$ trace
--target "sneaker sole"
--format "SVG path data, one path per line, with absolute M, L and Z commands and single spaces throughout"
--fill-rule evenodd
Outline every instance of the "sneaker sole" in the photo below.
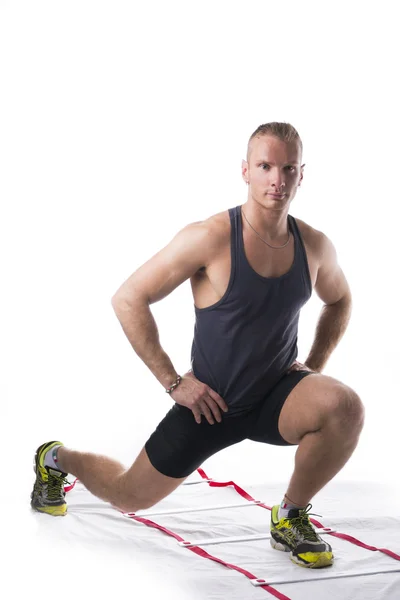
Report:
M 306 563 L 300 560 L 293 554 L 291 549 L 286 545 L 277 541 L 271 537 L 270 542 L 271 546 L 276 550 L 290 553 L 290 560 L 295 564 L 304 568 L 322 568 L 334 565 L 333 564 L 334 558 L 332 552 L 324 552 L 320 554 L 315 562 Z
M 334 559 L 332 553 L 326 552 L 322 552 L 316 561 L 308 563 L 308 564 L 298 560 L 292 553 L 290 558 L 293 563 L 304 568 L 312 568 L 312 569 L 329 567 L 333 565 Z
M 52 516 L 66 516 L 67 514 L 67 506 L 66 504 L 64 505 L 52 507 L 36 507 L 31 505 L 31 506 L 34 511 L 43 513 L 48 514 Z

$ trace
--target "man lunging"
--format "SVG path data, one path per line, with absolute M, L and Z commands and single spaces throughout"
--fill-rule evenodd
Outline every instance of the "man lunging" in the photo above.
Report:
M 149 508 L 167 496 L 208 458 L 217 452 L 245 439 L 282 446 L 297 445 L 294 471 L 281 504 L 273 507 L 271 517 L 271 543 L 274 548 L 290 552 L 291 559 L 301 566 L 315 568 L 327 566 L 333 563 L 332 547 L 317 535 L 309 519 L 310 501 L 344 466 L 356 448 L 364 420 L 364 407 L 356 392 L 340 381 L 321 373 L 347 326 L 351 310 L 351 295 L 347 281 L 337 261 L 334 246 L 324 234 L 289 213 L 290 205 L 303 178 L 302 143 L 296 130 L 287 123 L 268 123 L 259 127 L 250 137 L 246 159 L 242 164 L 242 176 L 248 187 L 248 195 L 245 203 L 186 226 L 178 232 L 169 244 L 133 273 L 114 295 L 112 304 L 123 329 L 135 351 L 170 395 L 175 403 L 154 431 L 129 469 L 111 458 L 69 449 L 59 442 L 48 442 L 38 448 L 35 458 L 36 479 L 31 500 L 33 509 L 55 515 L 65 514 L 67 509 L 63 487 L 67 473 L 75 475 L 91 493 L 124 511 L 131 512 Z M 196 320 L 191 355 L 191 370 L 180 376 L 159 341 L 157 326 L 150 309 L 151 304 L 161 300 L 189 278 L 192 287 Z M 296 361 L 299 311 L 309 299 L 313 289 L 324 303 L 311 350 L 304 365 Z

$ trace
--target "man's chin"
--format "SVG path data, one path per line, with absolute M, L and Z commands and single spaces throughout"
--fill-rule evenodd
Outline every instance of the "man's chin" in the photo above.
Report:
M 276 211 L 282 211 L 288 208 L 289 205 L 291 201 L 286 198 L 285 198 L 284 202 L 283 200 L 275 200 L 269 196 L 266 196 L 260 203 L 266 208 Z

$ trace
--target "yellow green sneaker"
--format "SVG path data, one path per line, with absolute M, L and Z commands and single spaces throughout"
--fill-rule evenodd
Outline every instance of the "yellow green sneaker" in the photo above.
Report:
M 293 509 L 289 511 L 288 517 L 279 519 L 278 515 L 279 505 L 273 506 L 271 512 L 271 523 L 270 527 L 271 535 L 271 545 L 274 549 L 286 552 L 290 552 L 290 559 L 297 565 L 308 568 L 320 568 L 332 565 L 334 558 L 331 546 L 323 540 L 316 532 L 309 518 L 309 510 L 313 507 L 309 503 L 305 509 Z
M 44 460 L 45 454 L 55 446 L 64 445 L 60 442 L 54 441 L 41 445 L 37 450 L 34 459 L 34 470 L 36 474 L 36 478 L 31 496 L 31 506 L 34 510 L 54 516 L 65 516 L 67 512 L 67 506 L 65 499 L 64 483 L 67 482 L 66 478 L 67 474 L 63 472 L 44 465 Z

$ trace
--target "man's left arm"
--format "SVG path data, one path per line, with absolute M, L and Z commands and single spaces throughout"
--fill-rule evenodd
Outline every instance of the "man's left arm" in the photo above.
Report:
M 342 337 L 347 327 L 351 315 L 352 301 L 350 289 L 344 274 L 338 263 L 335 248 L 327 236 L 321 234 L 319 253 L 320 258 L 315 287 L 315 291 L 324 304 L 317 324 L 315 338 L 305 365 L 310 369 L 317 372 L 321 372 L 325 366 L 330 356 Z

